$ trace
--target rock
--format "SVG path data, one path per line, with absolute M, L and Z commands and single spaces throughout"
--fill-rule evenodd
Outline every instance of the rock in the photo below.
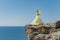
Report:
M 59 29 L 60 27 L 60 21 L 57 21 L 56 24 L 56 29 Z
M 48 24 L 44 24 L 42 25 L 26 25 L 25 27 L 25 31 L 28 38 L 28 40 L 47 40 L 49 37 L 50 36 L 54 33 L 55 36 L 55 33 L 58 33 L 58 29 L 57 31 L 56 26 L 55 27 L 49 26 L 53 24 L 47 25 Z M 59 26 L 59 24 L 60 22 L 55 22 L 54 24 L 58 26 Z M 60 35 L 60 34 L 59 33 L 59 35 Z M 50 37 L 50 39 L 51 39 L 51 38 Z
M 52 28 L 41 25 L 26 25 L 25 28 L 26 33 L 28 38 L 28 40 L 36 38 L 35 37 L 36 36 L 40 34 L 42 34 L 44 36 L 43 34 L 49 34 L 51 32 L 49 30 Z M 36 40 L 37 40 L 38 39 L 36 39 Z

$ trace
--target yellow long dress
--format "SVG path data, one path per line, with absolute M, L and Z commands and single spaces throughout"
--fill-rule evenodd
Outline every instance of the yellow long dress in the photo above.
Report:
M 41 11 L 37 10 L 35 19 L 34 19 L 32 23 L 33 25 L 37 25 L 42 24 L 42 21 L 40 17 L 40 12 Z

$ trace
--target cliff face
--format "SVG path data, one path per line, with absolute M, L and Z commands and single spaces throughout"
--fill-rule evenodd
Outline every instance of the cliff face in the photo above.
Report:
M 60 21 L 57 21 L 56 24 L 57 28 L 58 27 L 60 26 Z
M 25 26 L 25 30 L 28 40 L 49 40 L 49 39 L 53 39 L 54 40 L 53 38 L 53 36 L 57 36 L 58 38 L 55 38 L 60 40 L 59 38 L 60 36 L 58 37 L 57 35 L 58 34 L 57 32 L 59 31 L 60 32 L 59 30 L 56 29 L 56 27 L 60 26 L 60 22 L 53 23 L 55 24 L 53 28 L 52 24 L 48 25 L 47 24 L 45 25 L 45 24 L 41 24 L 41 25 L 27 25 Z M 60 35 L 60 34 L 59 34 Z

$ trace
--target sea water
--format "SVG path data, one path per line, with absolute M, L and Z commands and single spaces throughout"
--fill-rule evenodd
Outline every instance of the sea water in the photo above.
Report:
M 9 27 L 4 26 L 6 27 L 0 27 L 0 40 L 27 40 L 26 33 L 25 32 L 25 28 L 21 26 L 20 27 L 16 26 L 15 27 L 11 26 L 12 27 L 8 26 Z

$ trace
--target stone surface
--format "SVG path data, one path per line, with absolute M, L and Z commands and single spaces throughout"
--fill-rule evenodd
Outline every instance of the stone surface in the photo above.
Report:
M 60 40 L 60 29 L 59 28 L 57 29 L 55 28 L 59 26 L 60 26 L 60 22 L 59 21 L 55 23 L 54 23 L 54 27 L 52 26 L 53 24 L 50 24 L 50 22 L 47 26 L 47 24 L 35 25 L 27 25 L 25 26 L 25 30 L 28 40 L 57 40 L 57 39 Z M 55 37 L 56 39 L 54 39 Z M 56 25 L 57 25 L 58 26 L 56 26 Z M 58 36 L 58 34 L 59 34 L 59 35 Z M 57 37 L 58 38 L 56 38 L 56 37 Z
M 57 27 L 60 26 L 60 21 L 57 21 L 56 24 Z

